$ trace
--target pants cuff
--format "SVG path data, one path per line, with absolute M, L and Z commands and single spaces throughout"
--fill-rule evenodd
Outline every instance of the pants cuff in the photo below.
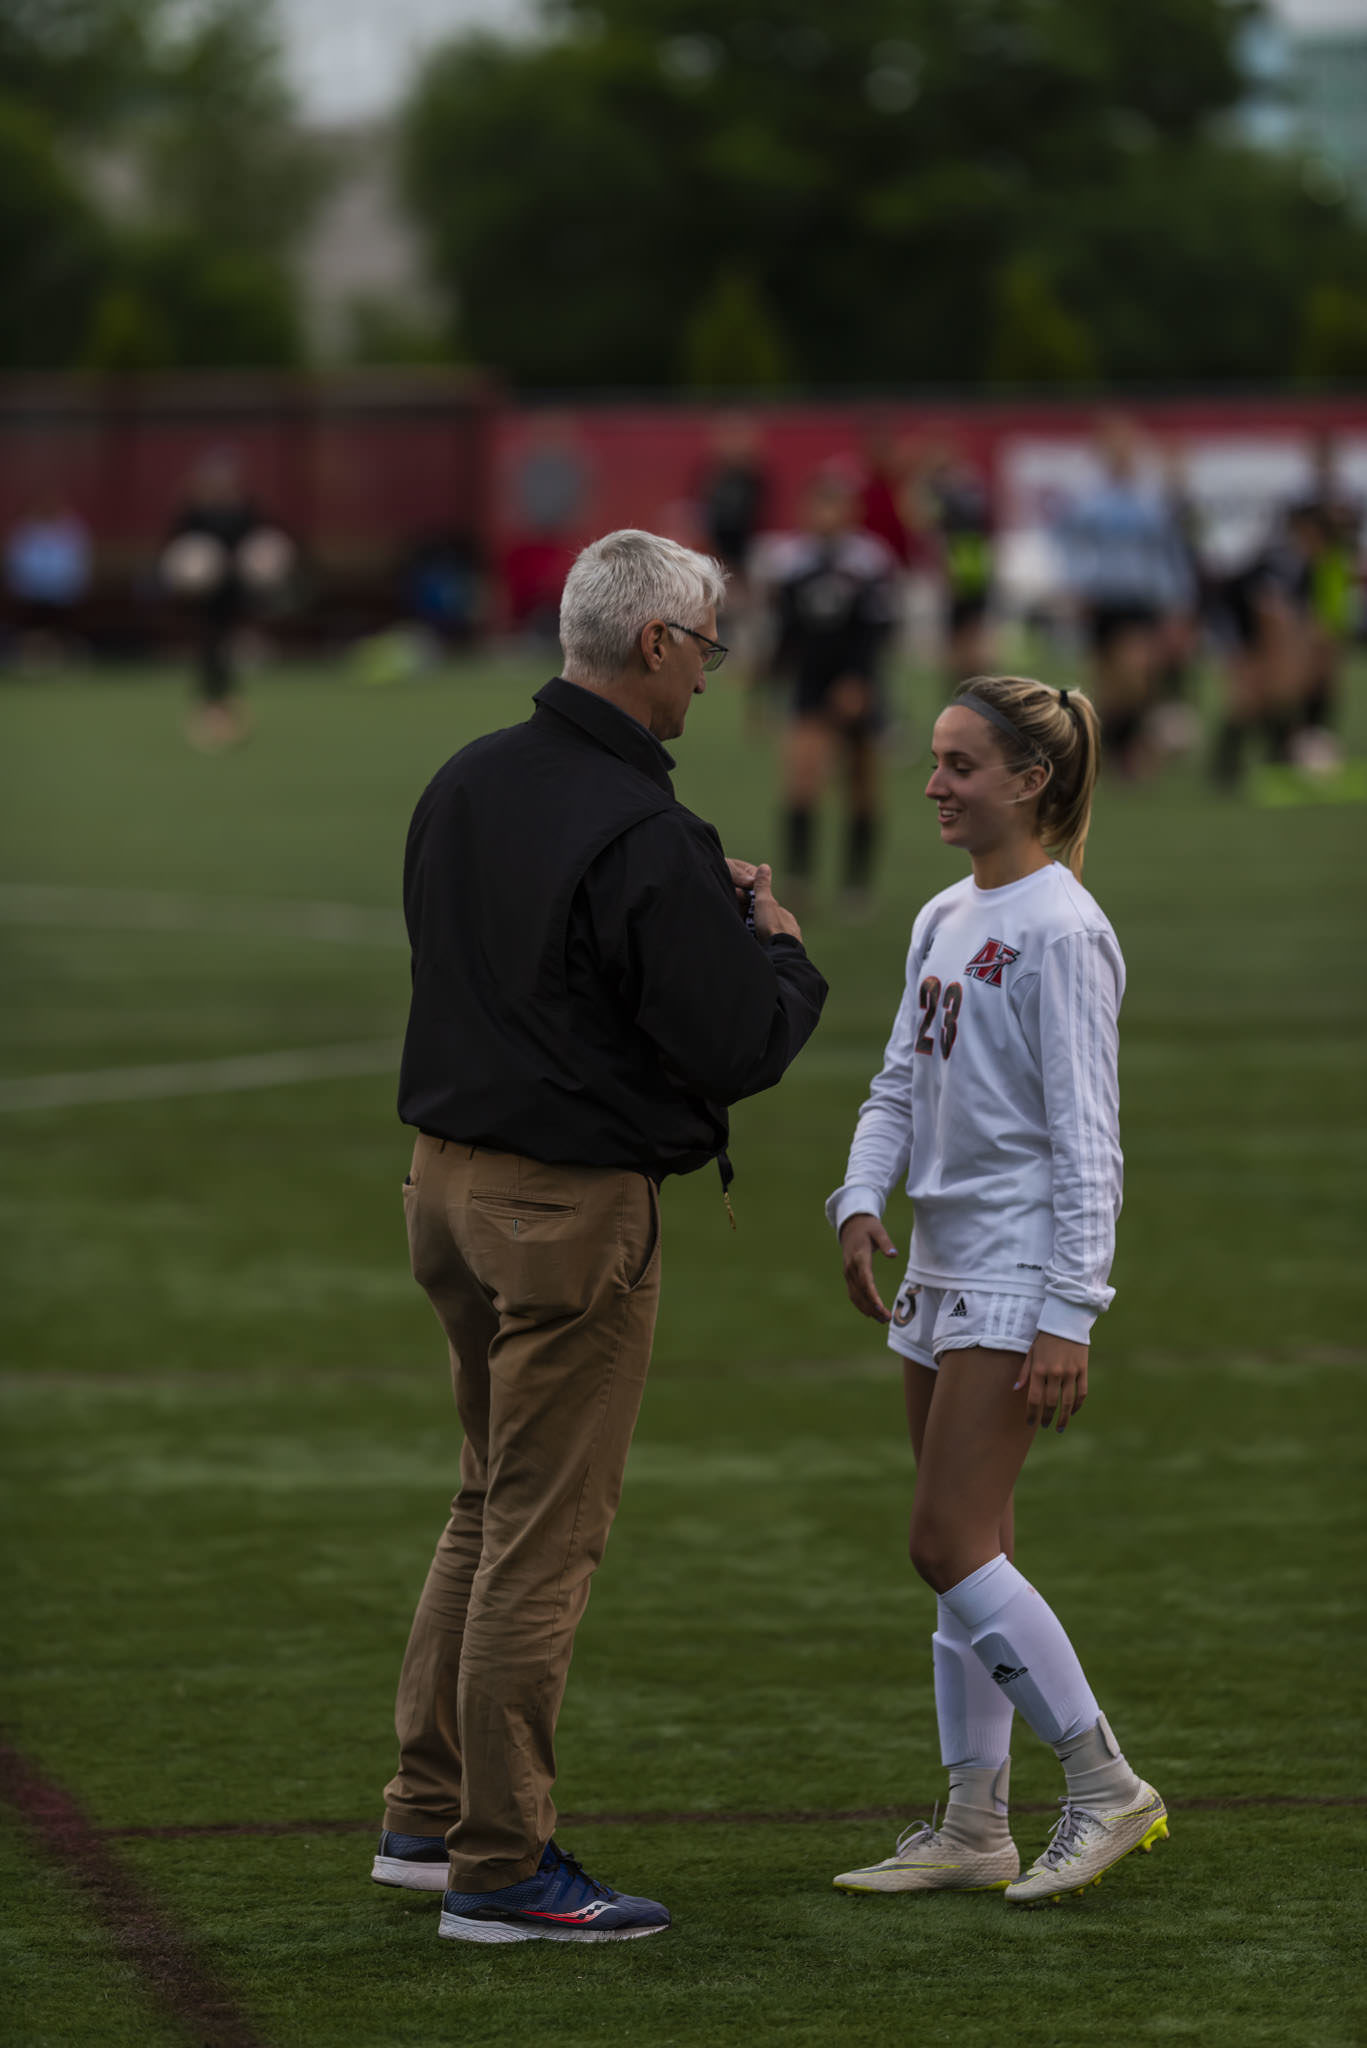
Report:
M 421 1836 L 446 1836 L 458 1817 L 452 1818 L 418 1812 L 410 1809 L 402 1809 L 386 1804 L 384 1811 L 383 1826 L 386 1831 Z

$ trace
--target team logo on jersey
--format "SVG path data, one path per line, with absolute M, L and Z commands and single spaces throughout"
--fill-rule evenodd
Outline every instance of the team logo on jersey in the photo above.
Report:
M 1003 970 L 1019 957 L 1019 949 L 995 939 L 988 939 L 966 967 L 964 972 L 993 987 L 1001 987 Z
M 895 1304 L 892 1319 L 895 1326 L 904 1327 L 911 1322 L 915 1315 L 920 1290 L 919 1286 L 907 1286 L 899 1296 Z

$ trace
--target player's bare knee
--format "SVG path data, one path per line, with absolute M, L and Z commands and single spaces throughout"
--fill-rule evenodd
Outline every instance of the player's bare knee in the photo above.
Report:
M 932 1518 L 913 1517 L 909 1537 L 909 1553 L 911 1564 L 919 1577 L 939 1593 L 954 1585 L 962 1575 L 955 1568 L 956 1545 L 949 1530 Z

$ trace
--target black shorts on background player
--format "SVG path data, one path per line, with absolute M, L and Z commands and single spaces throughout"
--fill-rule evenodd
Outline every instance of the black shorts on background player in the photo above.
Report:
M 1093 604 L 1086 612 L 1086 625 L 1089 642 L 1095 653 L 1104 654 L 1124 635 L 1135 632 L 1152 632 L 1159 624 L 1159 614 L 1154 608 L 1136 604 Z

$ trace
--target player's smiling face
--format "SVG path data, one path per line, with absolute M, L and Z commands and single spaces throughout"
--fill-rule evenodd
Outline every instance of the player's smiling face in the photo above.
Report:
M 1034 836 L 1036 805 L 1021 799 L 1028 775 L 1009 771 L 991 723 L 963 705 L 950 705 L 938 716 L 932 735 L 933 770 L 924 793 L 936 806 L 942 842 L 974 855 L 992 852 L 997 848 Z

